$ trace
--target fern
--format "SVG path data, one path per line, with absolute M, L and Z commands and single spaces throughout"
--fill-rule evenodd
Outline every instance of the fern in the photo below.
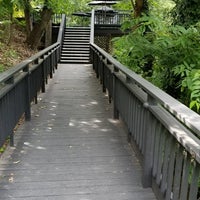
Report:
M 177 26 L 170 26 L 163 22 L 159 17 L 151 16 L 145 16 L 128 22 L 125 27 L 133 30 L 130 34 L 114 40 L 114 54 L 119 61 L 128 66 L 133 70 L 149 80 L 170 94 L 198 112 L 200 111 L 200 58 L 200 24 L 196 24 L 188 28 L 179 25 Z M 152 64 L 151 69 L 144 67 L 149 64 L 149 59 Z

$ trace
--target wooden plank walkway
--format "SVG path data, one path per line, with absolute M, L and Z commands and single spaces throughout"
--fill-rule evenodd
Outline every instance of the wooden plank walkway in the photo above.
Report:
M 38 105 L 33 105 L 32 112 L 32 120 L 20 126 L 15 135 L 15 147 L 9 147 L 0 159 L 0 200 L 7 200 L 91 200 L 151 200 L 155 199 L 151 189 L 143 189 L 141 185 L 141 168 L 139 163 L 130 147 L 126 141 L 126 135 L 122 123 L 112 120 L 112 112 L 106 96 L 101 91 L 101 87 L 92 70 L 91 65 L 70 65 L 62 64 L 49 84 L 45 94 L 40 95 Z

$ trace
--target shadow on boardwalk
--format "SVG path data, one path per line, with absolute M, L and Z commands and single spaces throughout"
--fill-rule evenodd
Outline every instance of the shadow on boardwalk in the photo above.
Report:
M 21 200 L 109 200 L 151 200 L 155 199 L 151 189 L 143 189 L 141 185 L 141 168 L 139 163 L 126 141 L 126 134 L 121 123 L 117 121 L 112 120 L 112 112 L 106 96 L 101 91 L 101 87 L 97 81 L 90 65 L 59 65 L 58 70 L 48 86 L 47 93 L 40 95 L 39 104 L 32 106 L 32 118 L 31 122 L 27 122 L 19 128 L 15 136 L 15 147 L 7 150 L 1 158 L 0 169 L 0 200 L 12 199 Z

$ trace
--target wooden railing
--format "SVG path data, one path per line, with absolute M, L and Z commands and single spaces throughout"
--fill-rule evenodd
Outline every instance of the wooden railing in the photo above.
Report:
M 136 148 L 143 167 L 143 175 L 142 182 L 144 187 L 152 187 L 158 199 L 174 200 L 178 199 L 183 200 L 197 200 L 200 196 L 200 134 L 200 116 L 167 94 L 124 66 L 102 49 L 96 45 L 91 41 L 91 62 L 98 78 L 99 78 L 104 92 L 108 91 L 110 103 L 112 100 L 113 106 L 113 115 L 115 119 L 121 117 L 128 129 L 128 139 Z M 91 23 L 91 29 L 94 27 Z
M 60 24 L 62 21 L 62 16 L 64 15 L 60 14 L 54 14 L 52 17 L 52 23 L 55 24 Z
M 52 14 L 51 22 L 52 20 L 52 24 L 56 24 L 59 25 L 62 21 L 62 14 L 54 14 L 53 16 Z M 35 12 L 37 13 L 32 13 L 31 17 L 33 22 L 35 22 L 33 23 L 37 22 L 40 18 L 39 12 Z
M 62 15 L 62 21 L 60 27 L 58 38 L 56 43 L 43 50 L 39 52 L 35 55 L 25 60 L 19 64 L 0 74 L 0 147 L 9 136 L 11 145 L 13 145 L 13 130 L 16 125 L 21 117 L 25 112 L 25 119 L 30 121 L 31 117 L 31 102 L 35 100 L 37 103 L 37 95 L 39 91 L 45 92 L 45 85 L 48 81 L 48 77 L 52 78 L 60 58 L 61 47 L 63 38 L 63 34 L 65 25 L 65 15 Z
M 116 25 L 120 26 L 125 20 L 127 20 L 128 17 L 130 17 L 131 13 L 127 11 L 126 12 L 124 11 L 120 11 L 116 12 L 110 12 L 112 13 L 106 12 L 99 12 L 101 13 L 95 12 L 94 23 L 96 25 L 110 25 L 108 26 Z

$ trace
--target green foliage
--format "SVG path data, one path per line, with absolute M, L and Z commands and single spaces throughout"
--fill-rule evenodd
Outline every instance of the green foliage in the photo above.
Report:
M 154 31 L 152 30 L 159 29 L 158 32 L 164 29 L 162 23 L 161 23 L 157 26 L 159 19 L 153 16 L 149 17 L 145 15 L 144 16 L 140 18 L 134 19 L 128 21 L 123 24 L 123 30 L 130 29 L 134 31 L 130 32 L 131 33 L 120 38 L 115 39 L 114 42 L 114 53 L 117 58 L 123 63 L 138 73 L 139 73 L 146 77 L 146 75 L 147 71 L 145 67 L 149 62 L 152 58 L 155 53 L 155 51 L 152 45 L 154 41 L 156 36 Z
M 131 0 L 126 1 L 128 0 L 122 0 L 120 1 L 115 5 L 113 6 L 115 9 L 122 10 L 132 10 L 133 9 L 131 4 Z
M 0 42 L 0 73 L 6 70 L 10 67 L 13 66 L 13 62 L 17 60 L 19 58 L 19 54 L 10 46 L 9 47 L 6 43 Z
M 185 27 L 190 27 L 188 26 L 196 24 L 199 21 L 200 17 L 200 4 L 199 0 L 174 0 L 174 1 L 176 4 L 172 12 L 172 15 L 174 19 L 174 24 L 176 24 L 181 25 Z
M 5 20 L 10 20 L 12 18 L 13 10 L 13 2 L 9 0 L 0 0 L 0 21 Z
M 171 83 L 167 81 L 163 83 L 163 89 L 167 90 L 169 93 L 177 98 L 180 98 L 180 92 L 176 91 L 178 86 L 182 85 L 181 92 L 185 92 L 183 88 L 189 89 L 189 82 L 184 82 L 184 78 L 190 76 L 190 70 L 197 69 L 200 65 L 200 35 L 198 29 L 194 27 L 187 29 L 183 27 L 179 26 L 171 26 L 166 33 L 166 35 L 160 35 L 162 36 L 157 35 L 157 38 L 154 44 L 155 49 L 156 65 L 161 66 L 165 69 L 169 69 L 167 71 L 166 78 L 170 74 L 170 78 L 173 79 Z M 173 91 L 176 92 L 174 96 Z M 168 89 L 171 87 L 170 92 Z
M 4 65 L 2 64 L 0 64 L 0 73 L 4 71 Z
M 55 14 L 56 13 L 64 13 L 69 15 L 73 13 L 73 12 L 80 11 L 88 10 L 89 6 L 88 8 L 87 3 L 90 1 L 88 0 L 72 0 L 74 1 L 70 0 L 48 0 L 48 7 L 52 8 Z
M 189 88 L 191 92 L 190 99 L 190 108 L 194 108 L 193 109 L 197 110 L 198 113 L 200 110 L 200 70 L 198 69 L 195 70 L 192 70 L 191 72 L 190 87 L 191 88 Z
M 144 16 L 138 19 L 133 19 L 125 23 L 123 28 L 133 30 L 130 34 L 114 40 L 114 55 L 124 64 L 128 66 L 133 70 L 163 89 L 171 95 L 178 99 L 198 112 L 200 111 L 200 24 L 186 28 L 182 26 L 168 26 L 169 21 L 165 21 L 159 16 L 149 15 L 151 16 Z

